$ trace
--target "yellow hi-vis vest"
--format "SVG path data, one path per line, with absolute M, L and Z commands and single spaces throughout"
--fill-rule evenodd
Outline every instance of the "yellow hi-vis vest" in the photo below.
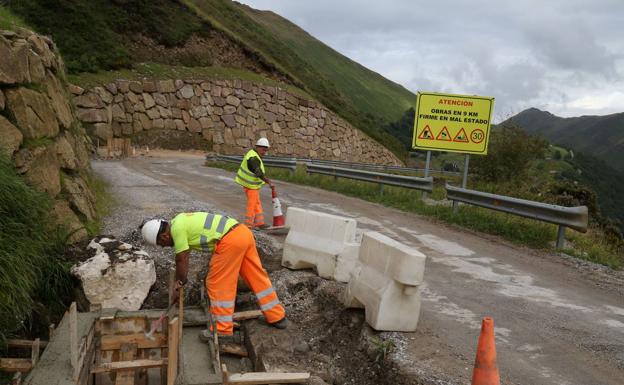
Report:
M 265 182 L 264 182 L 253 173 L 249 169 L 247 163 L 248 159 L 255 157 L 260 158 L 260 166 L 263 173 L 265 173 L 264 164 L 261 157 L 259 155 L 253 148 L 247 152 L 242 161 L 236 176 L 235 181 L 238 184 L 249 189 L 260 189 Z
M 222 239 L 225 234 L 234 226 L 238 223 L 235 219 L 222 215 L 206 212 L 194 212 L 192 213 L 179 213 L 171 222 L 171 233 L 176 254 L 191 249 L 207 251 L 213 252 L 215 243 Z

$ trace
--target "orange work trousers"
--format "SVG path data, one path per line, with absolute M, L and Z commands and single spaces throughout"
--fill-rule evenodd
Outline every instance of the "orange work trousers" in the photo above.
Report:
M 247 203 L 245 224 L 250 228 L 257 227 L 264 225 L 264 217 L 263 210 L 260 198 L 260 189 L 250 189 L 243 187 L 244 190 L 247 197 Z
M 263 268 L 256 247 L 255 240 L 252 233 L 248 227 L 239 225 L 228 232 L 217 244 L 210 262 L 209 271 L 205 284 L 210 301 L 210 311 L 216 324 L 218 335 L 233 335 L 233 318 L 239 273 L 256 296 L 260 307 L 268 323 L 275 323 L 285 317 L 285 310 L 281 304 L 266 272 Z

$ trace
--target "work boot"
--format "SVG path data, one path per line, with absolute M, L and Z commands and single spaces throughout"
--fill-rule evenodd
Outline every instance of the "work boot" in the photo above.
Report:
M 235 345 L 241 343 L 241 338 L 240 333 L 235 333 L 231 335 L 223 335 L 219 334 L 218 339 L 220 344 L 228 344 Z M 199 338 L 202 342 L 207 343 L 213 340 L 214 338 L 213 334 L 207 329 L 203 329 L 199 334 Z
M 257 228 L 261 230 L 265 230 L 271 227 L 271 226 L 267 224 L 264 224 L 256 226 Z
M 280 320 L 274 323 L 273 323 L 268 324 L 278 329 L 286 329 L 288 326 L 289 322 L 286 317 L 285 317 Z

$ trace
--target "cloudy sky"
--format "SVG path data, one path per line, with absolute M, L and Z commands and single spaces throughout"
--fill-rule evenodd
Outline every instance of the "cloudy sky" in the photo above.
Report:
M 530 107 L 536 107 L 564 117 L 592 114 L 599 115 L 624 111 L 624 0 L 470 0 L 436 0 L 426 1 L 404 0 L 320 0 L 310 1 L 288 0 L 238 0 L 257 9 L 271 10 L 287 18 L 339 52 L 413 91 L 428 91 L 473 94 L 496 97 L 495 120 L 499 121 Z

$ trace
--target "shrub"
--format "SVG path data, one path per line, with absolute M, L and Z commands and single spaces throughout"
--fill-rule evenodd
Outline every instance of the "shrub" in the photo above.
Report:
M 496 182 L 518 180 L 526 176 L 531 162 L 542 157 L 547 146 L 547 142 L 541 138 L 529 135 L 520 128 L 516 126 L 504 126 L 499 129 L 492 131 L 490 135 L 490 141 L 487 155 L 483 156 L 475 157 L 471 164 L 471 171 L 480 178 L 486 181 Z
M 46 195 L 37 191 L 25 184 L 21 177 L 17 175 L 11 163 L 4 157 L 0 155 L 0 233 L 0 345 L 7 336 L 21 329 L 33 329 L 47 324 L 50 314 L 61 312 L 64 307 L 63 303 L 72 288 L 71 277 L 59 257 L 65 249 L 66 232 L 51 224 L 48 213 L 51 206 L 51 199 Z

